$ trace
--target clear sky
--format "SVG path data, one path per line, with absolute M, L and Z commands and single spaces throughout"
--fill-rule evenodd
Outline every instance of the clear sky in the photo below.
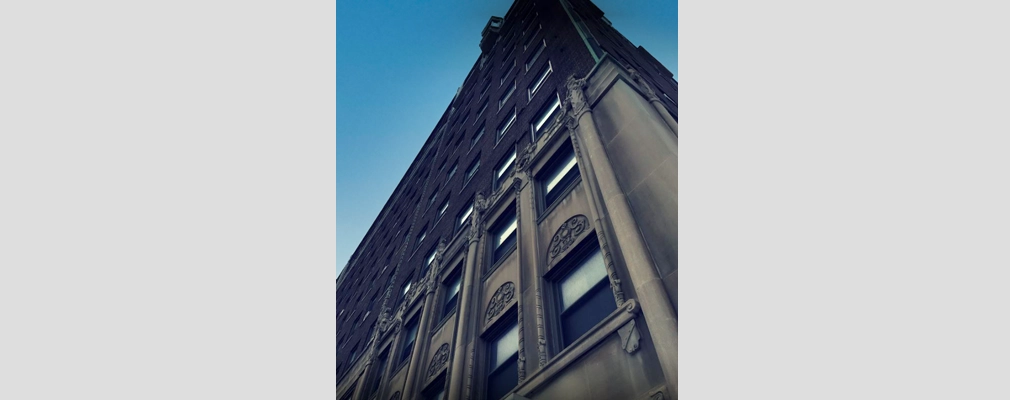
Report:
M 462 1 L 392 1 L 338 0 L 336 20 L 336 108 L 337 275 L 345 265 L 379 213 L 480 54 L 479 43 L 481 31 L 491 16 L 504 16 L 512 0 Z M 634 44 L 643 46 L 680 80 L 677 68 L 677 1 L 617 0 L 593 0 L 617 29 Z

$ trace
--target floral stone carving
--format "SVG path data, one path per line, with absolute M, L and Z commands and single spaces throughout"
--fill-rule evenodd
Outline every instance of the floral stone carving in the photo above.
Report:
M 560 226 L 553 237 L 549 246 L 549 256 L 551 264 L 560 254 L 565 252 L 575 241 L 575 240 L 589 228 L 589 221 L 587 217 L 583 215 L 576 215 L 569 219 Z
M 433 356 L 431 361 L 429 365 L 427 373 L 429 377 L 433 376 L 440 371 L 445 367 L 449 359 L 449 346 L 447 343 L 443 343 L 438 349 Z
M 514 298 L 515 284 L 511 281 L 505 283 L 496 290 L 488 305 L 486 313 L 486 322 L 489 322 L 495 318 Z

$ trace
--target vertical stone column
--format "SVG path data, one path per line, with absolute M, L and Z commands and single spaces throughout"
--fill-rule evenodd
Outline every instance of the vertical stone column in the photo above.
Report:
M 467 234 L 468 245 L 464 270 L 461 280 L 460 304 L 457 311 L 456 324 L 452 363 L 449 377 L 448 400 L 463 400 L 465 360 L 466 348 L 469 342 L 470 328 L 473 322 L 470 316 L 474 303 L 474 286 L 479 284 L 480 280 L 476 278 L 477 253 L 480 234 L 479 215 L 484 211 L 478 206 L 483 206 L 483 195 L 479 192 L 475 198 L 474 209 L 471 214 L 470 228 Z
M 598 211 L 607 213 L 616 237 L 613 244 L 621 249 L 629 277 L 641 304 L 642 313 L 650 330 L 667 385 L 672 393 L 677 393 L 677 346 L 678 340 L 672 303 L 663 285 L 630 206 L 630 202 L 618 183 L 617 176 L 609 160 L 584 94 L 585 79 L 568 78 L 569 127 L 582 149 L 581 160 L 592 173 L 584 178 L 590 189 L 590 199 L 598 194 L 603 204 L 597 204 Z
M 427 279 L 426 286 L 421 313 L 421 317 L 419 321 L 414 343 L 410 364 L 407 372 L 406 381 L 403 393 L 403 398 L 410 399 L 419 397 L 416 392 L 419 379 L 418 375 L 424 364 L 427 356 L 425 350 L 428 344 L 431 315 L 433 311 L 435 300 L 434 292 L 436 287 L 437 280 L 438 260 L 429 269 Z
M 536 234 L 537 230 L 535 201 L 533 197 L 533 189 L 526 190 L 528 196 L 522 196 L 524 189 L 533 182 L 531 167 L 532 159 L 537 147 L 535 141 L 527 146 L 516 162 L 516 171 L 521 173 L 525 179 L 519 182 L 516 195 L 517 209 L 521 208 L 529 211 L 521 215 L 517 214 L 517 218 L 519 222 L 520 232 L 528 232 L 523 245 L 528 247 L 520 247 L 521 253 L 520 273 L 521 291 L 520 299 L 524 298 L 526 290 L 532 290 L 534 295 L 535 327 L 537 350 L 537 362 L 528 364 L 524 362 L 522 368 L 527 369 L 530 375 L 544 366 L 547 360 L 545 331 L 541 293 L 542 289 L 540 263 L 538 259 L 541 253 Z M 520 317 L 526 311 L 527 307 L 524 305 L 520 307 Z M 525 322 L 521 317 L 520 322 Z
M 673 118 L 669 111 L 658 97 L 652 88 L 641 76 L 634 68 L 626 68 L 634 81 L 638 83 L 640 87 L 643 91 L 647 99 L 652 105 L 670 128 L 671 128 L 676 137 L 678 134 L 678 123 Z

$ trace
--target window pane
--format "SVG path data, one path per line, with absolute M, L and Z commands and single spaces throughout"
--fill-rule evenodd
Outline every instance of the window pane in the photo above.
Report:
M 510 222 L 498 233 L 495 244 L 496 248 L 500 246 L 505 242 L 507 238 L 515 232 L 517 226 L 517 222 L 515 217 L 513 216 Z
M 578 267 L 562 280 L 560 284 L 561 290 L 562 310 L 565 310 L 590 290 L 594 286 L 598 283 L 607 278 L 606 270 L 601 252 L 597 249 Z
M 518 325 L 513 325 L 510 330 L 506 332 L 501 336 L 492 344 L 490 353 L 491 359 L 491 368 L 494 369 L 501 365 L 510 358 L 513 354 L 517 354 L 518 350 Z
M 566 347 L 586 333 L 616 309 L 616 302 L 607 282 L 600 282 L 585 295 L 582 300 L 563 313 L 561 317 L 563 344 Z
M 433 250 L 432 251 L 428 257 L 427 256 L 425 264 L 431 264 L 435 258 L 436 252 L 437 251 Z
M 516 158 L 516 154 L 514 150 L 498 170 L 496 176 L 497 178 L 501 178 L 508 170 Z
M 497 400 L 501 398 L 515 387 L 518 383 L 518 374 L 517 357 L 513 357 L 494 371 L 488 376 L 487 399 L 492 400 Z
M 559 98 L 556 95 L 555 97 L 548 107 L 540 116 L 534 124 L 533 131 L 535 132 L 539 132 L 553 114 L 560 106 Z
M 464 225 L 467 221 L 471 214 L 473 210 L 473 207 L 472 202 L 461 216 L 459 220 L 459 225 Z
M 548 179 L 546 188 L 548 193 L 554 189 L 554 188 L 571 169 L 576 166 L 576 160 L 573 152 L 563 166 L 555 171 Z

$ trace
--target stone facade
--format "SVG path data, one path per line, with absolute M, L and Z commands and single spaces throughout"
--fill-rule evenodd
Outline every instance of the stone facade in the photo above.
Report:
M 490 20 L 481 40 L 483 53 L 337 281 L 337 399 L 418 399 L 441 390 L 448 399 L 485 399 L 493 365 L 489 347 L 516 326 L 516 384 L 505 397 L 533 399 L 645 399 L 677 397 L 677 82 L 647 51 L 626 41 L 589 0 L 517 0 L 503 18 Z M 607 295 L 617 307 L 603 314 L 579 336 L 563 343 L 560 281 L 586 249 L 599 252 Z M 565 151 L 573 152 L 578 174 L 573 180 L 558 185 L 556 200 L 546 204 L 547 176 Z M 561 105 L 534 131 L 545 107 L 559 98 Z M 503 239 L 509 231 L 499 227 L 515 217 L 514 242 Z M 496 130 L 512 119 L 514 109 L 515 121 L 501 136 Z M 508 170 L 497 168 L 509 159 L 516 155 Z M 542 70 L 552 70 L 541 83 Z M 479 169 L 467 171 L 479 159 Z M 458 292 L 451 289 L 459 276 Z

